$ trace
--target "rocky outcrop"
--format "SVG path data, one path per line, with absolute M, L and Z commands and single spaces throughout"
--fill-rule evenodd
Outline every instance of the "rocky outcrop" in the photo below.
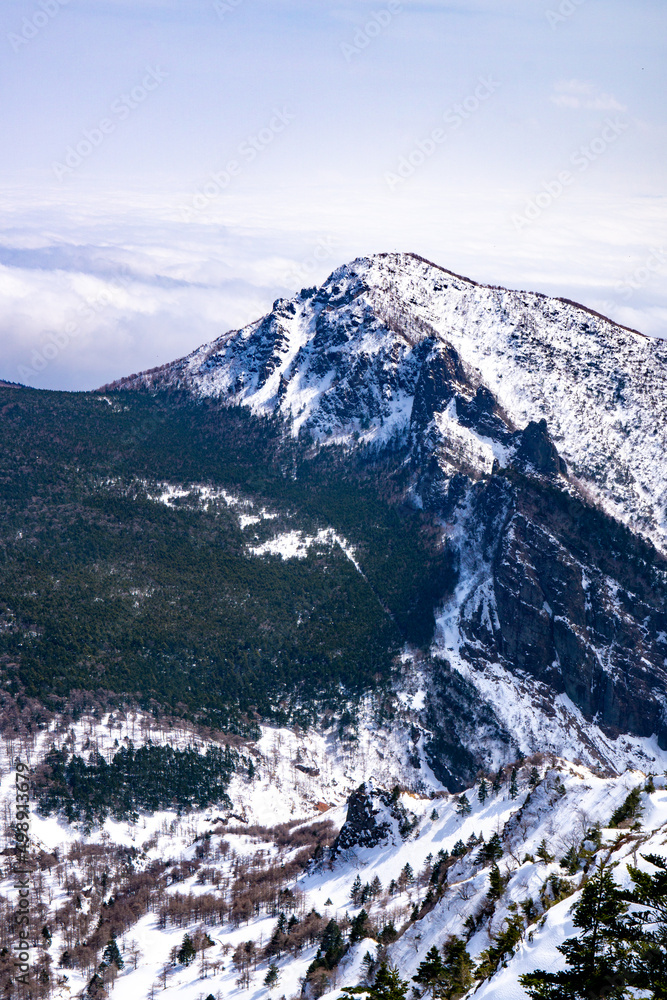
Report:
M 542 418 L 539 422 L 531 421 L 518 436 L 518 446 L 515 453 L 515 462 L 531 467 L 538 472 L 553 476 L 567 473 L 567 465 L 560 457 L 556 448 L 548 433 L 546 420 Z
M 414 827 L 416 820 L 400 802 L 398 788 L 392 793 L 374 787 L 373 782 L 367 781 L 349 796 L 346 820 L 331 848 L 332 857 L 354 848 L 366 848 L 373 847 L 392 839 L 396 842 L 406 838 Z

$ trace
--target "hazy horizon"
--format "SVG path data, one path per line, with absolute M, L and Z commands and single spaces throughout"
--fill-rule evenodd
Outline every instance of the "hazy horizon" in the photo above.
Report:
M 308 4 L 291 0 L 7 0 L 0 13 L 3 68 L 2 231 L 0 235 L 0 377 L 47 388 L 89 389 L 131 372 L 164 363 L 266 312 L 275 298 L 320 282 L 337 266 L 358 256 L 392 250 L 412 251 L 478 281 L 568 297 L 652 336 L 667 336 L 664 164 L 666 121 L 663 47 L 667 17 L 664 5 L 644 0 L 634 4 L 596 0 L 505 0 L 464 3 L 418 0 Z

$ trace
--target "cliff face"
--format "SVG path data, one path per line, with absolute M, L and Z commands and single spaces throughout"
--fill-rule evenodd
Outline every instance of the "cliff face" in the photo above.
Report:
M 435 644 L 441 654 L 479 688 L 484 689 L 500 715 L 513 728 L 511 698 L 487 686 L 501 669 L 521 680 L 537 681 L 535 709 L 554 719 L 554 701 L 566 699 L 613 737 L 626 732 L 649 738 L 656 734 L 661 747 L 667 746 L 665 644 L 667 622 L 664 560 L 646 543 L 602 513 L 586 505 L 557 480 L 523 473 L 493 476 L 468 490 L 468 506 L 460 525 L 461 576 L 456 596 L 441 612 Z

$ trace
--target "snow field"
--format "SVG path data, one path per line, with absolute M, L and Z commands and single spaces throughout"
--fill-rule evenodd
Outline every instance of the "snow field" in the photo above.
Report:
M 355 847 L 291 880 L 288 887 L 298 892 L 297 916 L 316 910 L 324 919 L 354 917 L 361 908 L 353 904 L 349 893 L 357 873 L 364 884 L 379 877 L 383 893 L 364 907 L 379 927 L 391 920 L 402 934 L 388 949 L 388 958 L 397 964 L 404 979 L 412 976 L 432 944 L 440 947 L 450 935 L 468 936 L 465 920 L 478 914 L 488 891 L 490 866 L 477 863 L 478 845 L 449 867 L 446 889 L 430 911 L 414 922 L 408 921 L 414 905 L 425 898 L 428 859 L 458 843 L 502 836 L 504 854 L 498 865 L 509 882 L 491 917 L 477 926 L 467 946 L 476 961 L 513 911 L 509 908 L 531 897 L 540 910 L 516 951 L 475 996 L 519 1000 L 524 996 L 517 978 L 534 967 L 558 968 L 557 945 L 572 933 L 571 908 L 577 899 L 583 872 L 568 877 L 557 861 L 596 824 L 602 825 L 602 847 L 595 857 L 617 862 L 616 880 L 627 881 L 626 862 L 642 864 L 641 853 L 667 853 L 667 792 L 664 779 L 656 779 L 657 791 L 642 796 L 641 830 L 633 832 L 606 829 L 604 825 L 632 788 L 645 785 L 645 774 L 635 770 L 609 778 L 563 760 L 543 758 L 541 784 L 528 796 L 527 766 L 522 769 L 518 799 L 509 798 L 506 786 L 482 805 L 475 786 L 467 792 L 472 812 L 464 818 L 457 813 L 457 797 L 446 794 L 432 778 L 418 790 L 402 793 L 399 801 L 417 823 L 405 841 L 392 818 L 390 838 L 373 848 Z M 141 872 L 158 860 L 176 864 L 195 859 L 202 835 L 210 832 L 210 854 L 201 862 L 229 884 L 236 861 L 281 864 L 294 857 L 296 850 L 280 851 L 272 842 L 239 831 L 244 820 L 270 826 L 286 820 L 308 822 L 327 819 L 339 830 L 346 818 L 345 798 L 378 766 L 384 768 L 382 783 L 390 787 L 404 768 L 401 734 L 380 734 L 361 724 L 359 747 L 345 751 L 331 739 L 317 734 L 265 728 L 253 754 L 258 774 L 254 781 L 235 775 L 229 790 L 233 807 L 227 833 L 215 808 L 177 817 L 172 811 L 141 817 L 136 824 L 107 823 L 88 837 L 87 842 L 136 848 L 135 869 Z M 202 1000 L 209 995 L 251 999 L 297 997 L 317 946 L 279 958 L 280 983 L 271 992 L 262 985 L 269 964 L 260 961 L 247 990 L 240 990 L 230 956 L 238 944 L 252 939 L 260 950 L 273 934 L 276 918 L 262 913 L 246 922 L 206 927 L 215 945 L 208 950 L 203 980 L 200 957 L 191 966 L 172 966 L 167 973 L 167 992 L 186 1000 Z M 118 940 L 126 962 L 110 996 L 148 998 L 173 950 L 196 926 L 159 928 L 156 912 L 147 912 Z M 159 738 L 141 718 L 125 719 L 117 731 L 111 718 L 79 721 L 74 727 L 77 750 L 88 740 L 103 753 L 112 752 L 117 732 Z M 61 820 L 33 815 L 33 844 L 62 857 L 82 836 Z M 360 981 L 364 955 L 377 949 L 369 939 L 354 946 L 341 962 L 327 1000 L 337 998 L 340 987 Z M 572 894 L 543 913 L 539 899 L 552 875 L 569 883 Z M 167 887 L 167 895 L 220 893 L 210 879 L 202 885 L 195 873 Z M 42 873 L 52 912 L 70 898 L 49 871 Z M 409 862 L 416 882 L 390 897 L 386 890 Z M 14 777 L 5 759 L 0 790 L 3 801 L 10 805 Z M 64 969 L 72 996 L 86 985 L 81 974 Z M 63 935 L 56 930 L 50 949 L 55 967 L 64 946 Z M 192 734 L 165 731 L 161 737 L 187 746 Z M 555 860 L 547 865 L 535 856 L 543 840 Z M 14 901 L 11 879 L 4 877 L 0 894 Z M 142 952 L 135 971 L 129 956 L 135 948 Z M 320 774 L 305 774 L 294 765 L 297 761 Z M 406 700 L 418 702 L 423 689 L 417 688 Z M 41 750 L 39 740 L 31 750 L 33 760 Z M 217 850 L 224 841 L 229 845 L 226 855 Z

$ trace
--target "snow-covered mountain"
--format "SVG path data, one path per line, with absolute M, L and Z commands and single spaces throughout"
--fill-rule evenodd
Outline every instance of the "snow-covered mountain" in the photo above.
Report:
M 106 388 L 181 388 L 202 396 L 220 396 L 264 413 L 280 413 L 292 419 L 294 430 L 306 429 L 320 439 L 379 441 L 414 427 L 432 434 L 468 466 L 473 475 L 489 474 L 495 461 L 505 465 L 511 430 L 546 419 L 550 436 L 572 473 L 607 510 L 667 549 L 667 345 L 621 326 L 575 303 L 538 294 L 477 284 L 412 254 L 385 254 L 359 259 L 334 271 L 320 289 L 306 289 L 292 300 L 278 299 L 269 315 L 239 330 L 231 331 L 180 360 L 118 382 Z
M 438 776 L 452 785 L 501 760 L 504 745 L 529 753 L 544 749 L 621 771 L 638 751 L 637 736 L 648 753 L 667 742 L 667 347 L 569 301 L 476 284 L 412 254 L 384 254 L 357 260 L 336 270 L 319 289 L 305 289 L 292 300 L 278 299 L 269 315 L 161 368 L 120 380 L 104 390 L 173 390 L 247 406 L 259 414 L 279 414 L 290 421 L 293 433 L 321 442 L 379 449 L 391 443 L 411 469 L 406 501 L 433 512 L 442 528 L 440 543 L 456 553 L 457 583 L 454 593 L 441 599 L 429 661 L 406 650 L 413 677 L 422 676 L 424 693 L 415 712 Z
M 631 864 L 652 872 L 667 843 L 667 690 L 666 347 L 565 300 L 478 285 L 407 253 L 361 259 L 335 271 L 323 286 L 275 303 L 270 315 L 162 368 L 121 380 L 96 394 L 51 394 L 15 387 L 0 403 L 3 552 L 0 601 L 0 802 L 5 820 L 0 896 L 0 982 L 16 1000 L 14 910 L 22 905 L 13 862 L 24 841 L 18 821 L 30 813 L 31 972 L 37 996 L 148 997 L 176 991 L 186 1000 L 337 999 L 342 987 L 371 983 L 381 961 L 391 962 L 408 985 L 431 949 L 463 948 L 469 974 L 458 996 L 526 1000 L 521 974 L 564 967 L 558 947 L 576 932 L 572 912 L 594 871 L 604 866 L 628 889 Z M 29 808 L 17 797 L 17 770 L 32 777 Z

